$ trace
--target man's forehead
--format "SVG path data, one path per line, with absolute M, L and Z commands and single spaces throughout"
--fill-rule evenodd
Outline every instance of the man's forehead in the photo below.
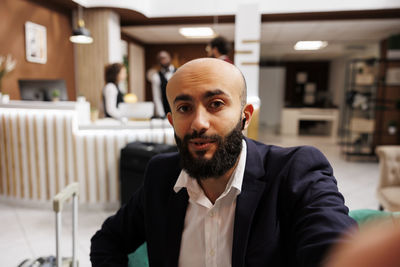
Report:
M 218 59 L 198 59 L 185 64 L 180 68 L 178 70 L 169 81 L 167 87 L 167 95 L 171 94 L 175 96 L 182 93 L 191 94 L 198 90 L 202 92 L 219 89 L 229 95 L 233 94 L 240 93 L 242 86 L 242 82 L 241 81 L 242 77 L 239 71 L 231 64 Z
M 175 102 L 184 101 L 195 101 L 195 98 L 198 97 L 202 100 L 206 100 L 210 98 L 212 98 L 216 96 L 222 97 L 231 98 L 231 97 L 228 93 L 223 90 L 216 88 L 214 89 L 205 90 L 197 93 L 199 93 L 200 94 L 195 94 L 198 92 L 191 90 L 189 90 L 185 92 L 178 93 L 174 99 L 174 104 Z
M 180 94 L 192 95 L 193 96 L 205 98 L 206 97 L 210 97 L 216 95 L 223 95 L 230 96 L 239 93 L 240 89 L 237 83 L 232 82 L 232 79 L 228 79 L 227 77 L 221 77 L 220 75 L 208 74 L 202 74 L 198 73 L 193 75 L 183 75 L 180 77 L 176 77 L 176 79 L 172 81 L 168 85 L 168 90 L 174 97 Z

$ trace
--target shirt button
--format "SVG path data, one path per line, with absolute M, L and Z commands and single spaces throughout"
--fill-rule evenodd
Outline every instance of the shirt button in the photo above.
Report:
M 210 212 L 209 215 L 211 217 L 215 216 L 214 215 L 214 212 Z
M 214 256 L 215 254 L 215 252 L 212 248 L 210 251 L 210 256 Z

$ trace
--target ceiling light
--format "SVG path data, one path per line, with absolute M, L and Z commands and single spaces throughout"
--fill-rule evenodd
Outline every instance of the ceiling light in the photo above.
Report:
M 184 27 L 179 29 L 179 33 L 185 37 L 188 38 L 210 38 L 215 37 L 215 33 L 212 28 L 208 27 Z
M 297 50 L 316 50 L 321 49 L 327 46 L 328 44 L 328 42 L 324 41 L 299 41 L 295 44 L 294 49 Z
M 87 44 L 89 44 L 93 42 L 93 38 L 91 36 L 90 31 L 86 28 L 84 27 L 85 25 L 84 21 L 82 17 L 82 7 L 80 6 L 78 6 L 78 28 L 73 29 L 73 32 L 71 36 L 70 37 L 70 41 L 74 43 Z

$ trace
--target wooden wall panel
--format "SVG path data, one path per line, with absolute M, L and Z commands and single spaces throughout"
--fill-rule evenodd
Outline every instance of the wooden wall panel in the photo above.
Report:
M 128 47 L 129 47 L 129 53 L 128 53 L 130 65 L 129 66 L 129 92 L 136 94 L 138 98 L 138 101 L 145 101 L 145 72 L 146 74 L 145 67 L 145 51 L 143 47 L 134 43 L 130 43 Z
M 71 15 L 68 11 L 62 11 L 43 6 L 26 0 L 1 0 L 0 17 L 0 55 L 10 54 L 18 61 L 15 70 L 3 79 L 3 92 L 10 94 L 10 99 L 20 99 L 18 83 L 18 79 L 65 79 L 69 98 L 75 100 L 75 84 L 74 69 L 73 46 L 69 39 L 72 30 Z M 25 60 L 25 29 L 24 25 L 26 21 L 30 21 L 45 26 L 47 31 L 47 64 L 32 63 Z
M 76 58 L 77 93 L 83 94 L 91 104 L 91 107 L 98 108 L 102 105 L 102 89 L 104 86 L 104 66 L 109 63 L 108 60 L 109 56 L 108 53 L 109 49 L 108 44 L 108 24 L 109 18 L 112 14 L 113 11 L 102 9 L 92 9 L 90 10 L 84 10 L 83 14 L 85 22 L 85 26 L 89 29 L 94 40 L 93 44 L 75 44 Z

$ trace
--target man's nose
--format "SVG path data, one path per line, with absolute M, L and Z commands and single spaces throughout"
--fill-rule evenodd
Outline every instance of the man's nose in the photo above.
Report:
M 208 113 L 206 109 L 202 107 L 198 107 L 196 110 L 191 126 L 191 129 L 198 132 L 203 132 L 207 130 L 210 126 L 209 118 Z

